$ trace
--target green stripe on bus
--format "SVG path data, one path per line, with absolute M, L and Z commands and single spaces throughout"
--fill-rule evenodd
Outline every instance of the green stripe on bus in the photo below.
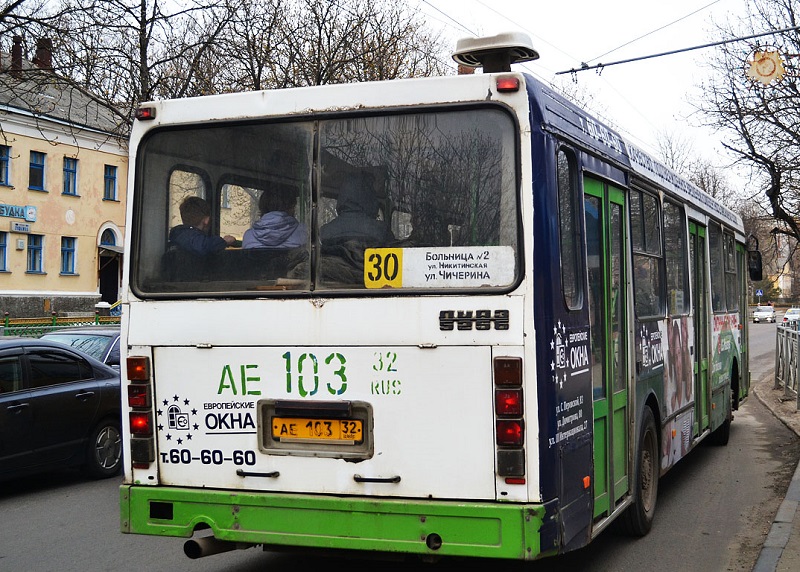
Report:
M 539 533 L 545 513 L 543 505 L 423 500 L 425 501 L 325 497 L 313 495 L 275 494 L 125 485 L 120 487 L 121 532 L 176 537 L 190 537 L 197 526 L 204 523 L 210 526 L 215 537 L 220 540 L 281 546 L 345 549 L 443 556 L 467 556 L 515 559 L 532 559 L 542 556 Z M 427 547 L 426 538 L 432 533 L 442 538 L 441 548 L 434 550 Z M 171 515 L 171 519 L 151 517 L 151 507 L 156 502 L 153 514 L 160 516 Z

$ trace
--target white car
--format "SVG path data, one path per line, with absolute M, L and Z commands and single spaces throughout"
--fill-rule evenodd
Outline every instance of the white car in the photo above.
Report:
M 756 323 L 762 322 L 773 323 L 776 321 L 775 309 L 771 306 L 758 306 L 753 313 L 753 322 Z
M 784 325 L 796 325 L 797 322 L 800 321 L 800 308 L 791 308 L 786 311 L 784 315 L 783 320 Z

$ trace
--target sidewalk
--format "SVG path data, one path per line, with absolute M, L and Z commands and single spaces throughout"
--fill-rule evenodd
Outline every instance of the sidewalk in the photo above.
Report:
M 798 464 L 784 500 L 778 510 L 753 571 L 758 572 L 795 572 L 800 570 L 800 502 L 800 464 Z M 800 413 L 796 409 L 797 400 L 780 401 L 784 390 L 773 390 L 774 375 L 772 371 L 767 375 L 762 375 L 760 380 L 752 381 L 751 392 L 756 398 L 767 406 L 778 419 L 800 436 Z

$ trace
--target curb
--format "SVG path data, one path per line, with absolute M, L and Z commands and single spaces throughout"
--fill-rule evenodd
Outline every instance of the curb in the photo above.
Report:
M 789 542 L 800 503 L 800 462 L 798 464 L 784 499 L 779 508 L 752 572 L 775 572 L 785 549 Z M 800 437 L 800 432 L 779 415 L 760 394 L 756 386 L 775 374 L 767 373 L 760 378 L 755 384 L 751 384 L 751 391 L 756 397 L 773 415 L 777 419 L 793 432 Z

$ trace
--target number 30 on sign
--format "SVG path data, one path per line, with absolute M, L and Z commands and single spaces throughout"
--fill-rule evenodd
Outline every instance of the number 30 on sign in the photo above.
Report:
M 402 287 L 402 273 L 403 249 L 382 248 L 384 249 L 366 249 L 364 261 L 364 283 L 367 288 L 382 288 L 386 287 L 397 288 Z

